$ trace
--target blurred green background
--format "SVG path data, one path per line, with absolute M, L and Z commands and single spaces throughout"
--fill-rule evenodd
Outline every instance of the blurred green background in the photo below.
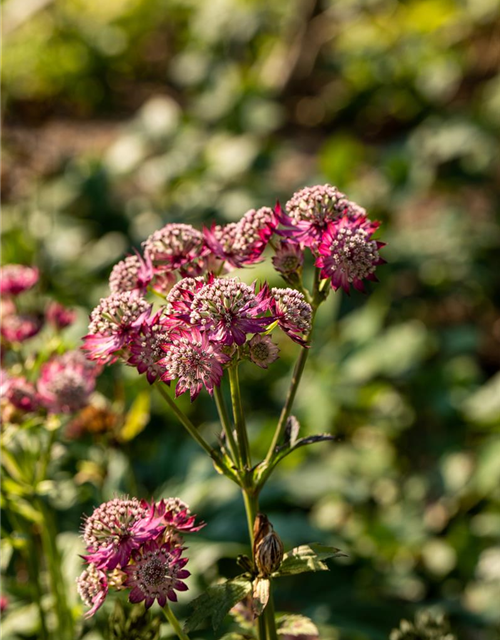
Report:
M 262 497 L 262 505 L 288 547 L 315 540 L 341 547 L 350 557 L 333 565 L 331 574 L 283 579 L 276 594 L 277 610 L 306 613 L 318 623 L 323 640 L 383 640 L 404 617 L 423 607 L 436 607 L 448 613 L 454 631 L 465 640 L 493 640 L 500 630 L 500 251 L 500 3 L 493 0 L 5 0 L 3 7 L 3 262 L 34 262 L 41 267 L 43 290 L 79 310 L 79 322 L 68 332 L 70 345 L 85 333 L 88 312 L 106 291 L 110 267 L 163 223 L 237 220 L 247 209 L 286 201 L 293 191 L 307 184 L 331 182 L 381 220 L 386 260 L 370 296 L 333 294 L 320 313 L 315 341 L 295 410 L 305 435 L 326 431 L 338 435 L 338 442 L 301 450 L 282 463 Z M 145 429 L 126 442 L 108 433 L 62 440 L 49 496 L 59 515 L 60 542 L 66 550 L 68 576 L 80 573 L 77 537 L 81 514 L 120 491 L 142 496 L 180 495 L 209 525 L 189 543 L 192 559 L 189 599 L 218 575 L 235 575 L 234 557 L 246 548 L 246 524 L 238 490 L 218 476 L 155 397 Z M 244 395 L 255 451 L 265 454 L 285 391 L 297 346 L 283 341 L 281 359 L 268 373 L 244 366 Z M 137 399 L 147 414 L 147 382 L 116 364 L 100 379 L 100 391 L 126 409 Z M 181 401 L 209 438 L 217 435 L 216 411 L 206 393 L 192 407 Z M 29 608 L 14 605 L 4 629 L 6 639 L 31 637 Z M 102 637 L 107 613 L 102 611 L 83 631 L 89 640 Z M 267 262 L 242 274 L 280 282 Z M 23 601 L 23 583 L 11 570 L 4 584 Z

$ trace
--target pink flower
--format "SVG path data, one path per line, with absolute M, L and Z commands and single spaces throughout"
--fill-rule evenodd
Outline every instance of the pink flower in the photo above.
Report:
M 305 347 L 305 341 L 301 335 L 308 334 L 311 328 L 312 314 L 312 308 L 306 301 L 302 293 L 290 288 L 274 288 L 271 290 L 272 300 L 272 310 L 280 328 L 293 340 Z
M 85 618 L 92 617 L 104 602 L 108 592 L 108 582 L 106 573 L 93 564 L 89 564 L 77 580 L 77 589 L 80 596 L 84 603 L 89 609 L 85 614 Z
M 171 223 L 156 231 L 143 243 L 145 259 L 151 261 L 157 272 L 179 270 L 182 275 L 198 275 L 201 270 L 200 261 L 206 253 L 203 243 L 203 234 L 190 225 Z
M 21 411 L 26 412 L 32 412 L 37 410 L 40 405 L 40 399 L 37 393 L 35 386 L 24 377 L 11 377 L 2 371 L 2 397 L 4 397 L 15 407 Z
M 9 605 L 9 600 L 7 596 L 3 594 L 1 595 L 0 596 L 0 613 L 3 614 L 7 609 Z
M 61 356 L 53 359 L 42 365 L 37 387 L 42 404 L 52 413 L 74 413 L 87 405 L 91 394 L 95 388 L 95 377 L 86 365 L 81 364 L 67 357 Z
M 248 343 L 250 360 L 260 367 L 266 369 L 271 364 L 278 359 L 279 349 L 277 346 L 272 340 L 270 336 L 264 336 L 256 334 Z
M 181 280 L 173 287 L 166 297 L 168 305 L 168 317 L 165 321 L 165 324 L 170 327 L 181 327 L 190 323 L 190 315 L 193 301 L 197 293 L 208 283 L 213 282 L 214 278 L 210 275 L 208 278 L 204 277 L 188 277 Z
M 43 319 L 40 315 L 20 314 L 12 314 L 2 318 L 1 335 L 9 342 L 23 342 L 33 337 L 39 333 L 43 326 Z
M 272 259 L 272 262 L 275 269 L 286 278 L 301 271 L 304 259 L 304 253 L 299 244 L 291 242 L 280 242 L 276 251 L 275 255 Z
M 139 293 L 144 294 L 153 278 L 153 267 L 151 261 L 147 259 L 143 260 L 139 254 L 127 256 L 127 257 L 116 264 L 112 270 L 109 279 L 109 284 L 111 293 L 118 293 L 128 291 L 135 291 Z
M 351 285 L 359 291 L 364 291 L 363 280 L 377 281 L 375 274 L 376 267 L 386 262 L 380 257 L 379 250 L 385 244 L 371 239 L 373 234 L 379 227 L 379 222 L 373 222 L 362 216 L 351 218 L 345 216 L 334 223 L 329 224 L 328 228 L 318 249 L 320 255 L 316 261 L 316 266 L 321 269 L 321 278 L 330 278 L 332 287 L 336 290 L 341 286 L 347 294 Z
M 246 334 L 263 332 L 272 321 L 269 317 L 257 317 L 267 311 L 269 307 L 269 296 L 267 287 L 263 287 L 259 294 L 255 294 L 255 285 L 252 287 L 235 279 L 225 279 L 217 278 L 204 286 L 196 293 L 191 305 L 190 322 L 204 331 L 208 331 L 212 340 L 227 345 L 237 344 L 242 345 L 246 340 Z
M 67 308 L 56 301 L 51 301 L 48 306 L 45 315 L 47 322 L 52 325 L 58 330 L 61 330 L 71 325 L 75 320 L 77 315 L 75 311 Z
M 343 216 L 352 217 L 362 216 L 366 214 L 365 210 L 347 199 L 336 187 L 326 184 L 303 188 L 295 193 L 286 205 L 287 216 L 279 209 L 277 213 L 280 220 L 288 229 L 281 233 L 285 236 L 292 237 L 302 245 L 310 248 L 314 251 L 325 233 L 329 223 Z
M 183 581 L 191 574 L 183 568 L 188 562 L 188 558 L 182 558 L 182 548 L 178 547 L 172 548 L 169 543 L 161 543 L 157 541 L 148 541 L 139 549 L 134 551 L 132 555 L 134 563 L 124 568 L 127 577 L 124 586 L 131 588 L 128 600 L 133 603 L 145 601 L 146 609 L 150 608 L 156 599 L 161 607 L 165 606 L 168 600 L 175 602 L 177 598 L 175 591 L 184 591 L 188 589 Z
M 151 539 L 157 538 L 166 527 L 154 515 L 154 507 L 150 507 L 146 502 L 135 499 L 126 499 L 116 498 L 99 506 L 86 521 L 84 528 L 83 537 L 89 552 L 85 559 L 99 568 L 111 570 L 118 566 L 125 567 L 130 559 L 132 551 Z
M 170 335 L 171 342 L 162 346 L 166 356 L 159 362 L 165 370 L 160 379 L 168 383 L 177 378 L 176 397 L 189 390 L 192 402 L 204 386 L 211 395 L 215 386 L 219 386 L 223 375 L 223 369 L 222 365 L 229 361 L 229 357 L 223 353 L 221 347 L 209 341 L 207 334 L 201 333 L 195 328 L 191 328 L 189 333 L 185 332 L 172 331 Z
M 131 355 L 128 361 L 128 364 L 135 366 L 140 374 L 145 373 L 149 383 L 153 384 L 157 378 L 165 369 L 159 363 L 160 359 L 165 355 L 161 346 L 169 341 L 169 333 L 165 326 L 161 324 L 161 319 L 162 312 L 160 311 L 153 317 L 142 324 L 139 331 L 132 339 L 129 346 Z
M 89 333 L 85 336 L 83 349 L 89 352 L 89 357 L 102 363 L 113 362 L 117 359 L 119 352 L 128 345 L 143 323 L 149 316 L 152 306 L 135 292 L 122 292 L 113 294 L 106 298 L 101 299 L 100 303 L 92 312 L 90 318 Z
M 253 209 L 248 211 L 239 222 L 221 226 L 212 226 L 209 231 L 206 227 L 203 232 L 206 244 L 217 257 L 236 268 L 252 264 L 258 261 L 278 225 L 278 220 L 272 209 L 268 207 L 264 207 L 257 210 Z
M 155 505 L 155 516 L 160 519 L 165 526 L 164 537 L 171 545 L 174 544 L 182 545 L 182 539 L 178 534 L 196 532 L 200 530 L 205 526 L 204 521 L 196 525 L 196 516 L 192 515 L 187 504 L 182 501 L 178 498 L 169 498 L 166 500 L 162 500 Z
M 17 295 L 33 287 L 37 282 L 39 278 L 39 272 L 37 268 L 16 264 L 10 264 L 0 268 L 0 293 L 3 295 Z

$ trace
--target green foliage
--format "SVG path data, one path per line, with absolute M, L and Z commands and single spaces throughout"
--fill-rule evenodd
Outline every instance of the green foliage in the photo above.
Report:
M 160 625 L 161 619 L 157 616 L 151 616 L 151 613 L 146 611 L 143 606 L 135 605 L 124 606 L 122 602 L 116 599 L 113 612 L 109 619 L 109 640 L 159 640 L 160 636 Z
M 281 565 L 279 569 L 276 573 L 277 576 L 284 576 L 298 574 L 309 571 L 328 571 L 328 566 L 324 561 L 332 558 L 346 556 L 338 549 L 318 544 L 311 544 L 307 545 L 302 545 L 293 549 L 285 554 Z

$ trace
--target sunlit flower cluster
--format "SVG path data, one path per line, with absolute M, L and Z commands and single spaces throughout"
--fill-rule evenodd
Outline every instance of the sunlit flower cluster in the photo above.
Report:
M 84 347 L 91 359 L 105 364 L 120 359 L 145 374 L 151 384 L 159 379 L 168 384 L 175 381 L 176 396 L 187 391 L 193 400 L 204 387 L 211 394 L 221 383 L 224 369 L 241 359 L 247 359 L 265 369 L 278 357 L 279 350 L 269 334 L 277 326 L 294 341 L 306 348 L 311 327 L 313 295 L 304 290 L 302 279 L 305 251 L 312 252 L 317 273 L 315 288 L 320 286 L 324 298 L 327 294 L 326 280 L 335 289 L 341 287 L 348 292 L 351 286 L 363 290 L 363 280 L 375 280 L 375 267 L 384 262 L 378 253 L 383 244 L 371 238 L 379 224 L 369 221 L 363 208 L 350 201 L 337 188 L 330 185 L 318 185 L 300 190 L 287 202 L 286 209 L 265 207 L 250 210 L 237 222 L 204 228 L 202 232 L 185 223 L 170 223 L 151 234 L 143 244 L 143 253 L 129 256 L 114 266 L 110 278 L 110 295 L 94 309 Z M 270 288 L 267 283 L 248 284 L 228 275 L 229 271 L 258 263 L 268 247 L 274 252 L 273 266 L 288 284 L 287 288 Z M 148 298 L 149 291 L 163 296 L 165 302 L 155 309 Z
M 176 592 L 188 590 L 184 581 L 190 574 L 184 568 L 189 560 L 183 556 L 184 548 L 183 534 L 199 531 L 204 523 L 197 524 L 187 505 L 175 497 L 150 504 L 144 500 L 123 497 L 114 499 L 99 506 L 85 522 L 83 529 L 83 539 L 87 549 L 85 569 L 77 581 L 78 592 L 88 609 L 85 617 L 91 617 L 103 604 L 110 588 L 123 590 L 128 588 L 130 602 L 136 603 L 144 601 L 147 609 L 157 600 L 160 606 L 165 606 L 167 600 L 177 601 Z

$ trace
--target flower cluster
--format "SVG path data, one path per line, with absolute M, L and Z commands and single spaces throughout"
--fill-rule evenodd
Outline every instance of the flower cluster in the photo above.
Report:
M 204 228 L 202 233 L 188 224 L 170 223 L 151 234 L 143 244 L 143 254 L 131 255 L 114 266 L 110 278 L 110 296 L 102 299 L 91 315 L 88 335 L 84 339 L 84 348 L 90 358 L 101 363 L 109 363 L 120 359 L 145 374 L 150 384 L 159 379 L 168 384 L 176 380 L 176 395 L 189 391 L 193 400 L 204 386 L 210 394 L 221 382 L 224 368 L 243 357 L 266 369 L 277 357 L 279 350 L 268 334 L 276 325 L 296 342 L 305 347 L 312 323 L 311 297 L 303 291 L 302 276 L 305 249 L 312 252 L 320 279 L 329 280 L 334 289 L 341 287 L 348 292 L 351 286 L 363 291 L 363 280 L 376 280 L 375 268 L 384 262 L 378 253 L 383 244 L 371 238 L 379 225 L 367 219 L 365 210 L 349 200 L 336 187 L 325 185 L 304 188 L 292 196 L 284 212 L 279 205 L 250 210 L 237 222 Z M 258 287 L 227 276 L 228 271 L 258 263 L 269 244 L 274 252 L 273 265 L 291 287 L 270 289 L 267 284 Z M 149 289 L 164 296 L 165 304 L 155 311 L 147 299 Z
M 122 497 L 113 499 L 99 506 L 84 523 L 83 538 L 88 552 L 84 558 L 87 564 L 77 581 L 78 592 L 88 609 L 85 617 L 91 617 L 103 604 L 110 588 L 129 590 L 129 601 L 135 603 L 144 601 L 146 608 L 150 608 L 156 599 L 162 608 L 168 601 L 177 601 L 176 591 L 186 591 L 187 587 L 184 581 L 190 574 L 184 568 L 189 560 L 184 556 L 183 534 L 201 530 L 205 523 L 197 524 L 187 505 L 177 498 L 151 503 L 133 498 Z
M 284 238 L 277 251 L 272 263 L 288 282 L 293 283 L 292 275 L 301 269 L 304 249 L 309 248 L 315 258 L 315 265 L 320 271 L 321 279 L 329 280 L 333 289 L 342 288 L 348 294 L 351 286 L 364 292 L 363 280 L 376 281 L 375 273 L 376 267 L 386 262 L 379 254 L 379 249 L 385 245 L 372 238 L 380 223 L 370 221 L 367 217 L 365 209 L 350 200 L 334 186 L 326 184 L 303 188 L 294 194 L 286 205 L 286 212 L 277 207 L 277 216 L 280 222 L 285 228 L 279 232 Z M 294 261 L 297 266 L 293 268 Z

